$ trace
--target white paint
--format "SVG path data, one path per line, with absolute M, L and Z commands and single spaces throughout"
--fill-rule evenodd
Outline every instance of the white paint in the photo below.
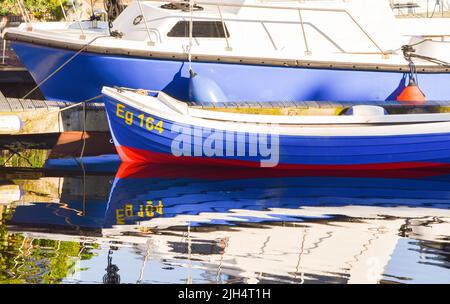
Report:
M 385 115 L 385 109 L 379 106 L 363 105 L 359 105 L 357 106 L 353 106 L 352 108 L 353 112 L 353 116 L 363 116 L 368 117 L 366 116 L 372 117 L 381 116 Z
M 0 185 L 0 205 L 5 205 L 20 201 L 22 196 L 21 188 L 17 185 Z
M 21 120 L 19 116 L 11 115 L 0 115 L 0 133 L 18 133 L 22 129 L 23 125 Z
M 207 128 L 235 132 L 242 131 L 256 133 L 275 133 L 281 135 L 316 136 L 378 136 L 450 133 L 450 113 L 426 114 L 385 115 L 339 116 L 285 116 L 248 114 L 228 113 L 189 108 L 186 114 L 182 114 L 169 108 L 156 97 L 140 95 L 129 91 L 118 92 L 115 88 L 104 87 L 102 93 L 125 105 L 130 106 L 150 115 L 169 120 L 181 124 L 187 124 L 201 128 Z M 377 125 L 381 123 L 386 125 Z
M 221 58 L 283 60 L 295 63 L 303 61 L 366 64 L 403 65 L 407 64 L 400 49 L 402 45 L 407 44 L 415 36 L 445 35 L 450 33 L 450 18 L 443 18 L 439 21 L 440 27 L 426 26 L 429 22 L 427 18 L 419 18 L 406 22 L 402 19 L 396 19 L 388 1 L 372 0 L 323 0 L 307 1 L 229 0 L 223 1 L 203 0 L 198 2 L 206 10 L 192 13 L 194 20 L 221 20 L 218 7 L 212 3 L 220 3 L 223 18 L 230 33 L 229 42 L 222 38 L 195 38 L 192 53 L 194 57 L 203 55 L 216 56 Z M 148 34 L 143 21 L 137 25 L 133 25 L 133 20 L 141 14 L 137 2 L 133 2 L 115 21 L 113 29 L 123 33 L 123 39 L 117 39 L 112 37 L 99 39 L 92 44 L 110 51 L 126 49 L 140 51 L 160 52 L 164 54 L 186 55 L 189 39 L 167 37 L 167 33 L 179 20 L 189 21 L 189 12 L 161 9 L 162 1 L 142 1 L 142 6 L 154 45 L 148 45 Z M 40 38 L 50 42 L 54 41 L 72 43 L 82 46 L 96 36 L 108 34 L 106 23 L 99 23 L 100 29 L 90 29 L 90 22 L 83 22 L 83 30 L 86 36 L 85 40 L 80 40 L 80 31 L 78 23 L 55 22 L 33 23 L 33 31 L 27 31 L 25 24 L 17 28 L 8 28 L 6 32 L 20 34 L 27 37 Z M 433 53 L 436 57 L 447 56 L 448 48 L 443 45 L 437 45 Z M 303 30 L 300 21 L 299 9 L 304 23 Z M 418 66 L 431 63 L 418 61 Z M 382 56 L 381 52 L 390 53 L 390 56 Z M 227 2 L 237 6 L 226 6 Z

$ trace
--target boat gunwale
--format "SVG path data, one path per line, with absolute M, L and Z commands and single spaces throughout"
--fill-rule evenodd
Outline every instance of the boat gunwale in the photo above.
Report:
M 245 127 L 246 132 L 267 133 L 291 136 L 347 137 L 400 136 L 406 136 L 438 134 L 450 134 L 450 113 L 443 115 L 448 117 L 448 120 L 409 122 L 404 121 L 400 124 L 387 121 L 380 126 L 380 122 L 363 122 L 367 120 L 367 116 L 328 116 L 338 121 L 344 121 L 336 123 L 339 128 L 329 122 L 322 123 L 320 127 L 314 126 L 318 123 L 311 124 L 263 122 L 240 120 L 225 120 L 215 119 L 207 118 L 191 115 L 187 105 L 175 99 L 181 105 L 168 106 L 166 101 L 162 101 L 159 97 L 146 96 L 129 91 L 126 91 L 141 97 L 157 100 L 159 104 L 153 104 L 150 102 L 143 103 L 123 94 L 120 90 L 108 87 L 103 87 L 102 94 L 108 98 L 113 99 L 116 103 L 121 102 L 129 106 L 145 113 L 173 123 L 184 124 L 197 127 L 202 127 L 227 131 L 235 131 L 241 129 L 238 127 Z M 391 116 L 406 118 L 412 114 L 394 114 L 396 115 L 386 115 L 381 117 Z M 436 114 L 413 114 L 415 116 L 431 116 L 442 115 L 438 113 Z M 310 121 L 326 116 L 309 116 Z M 251 116 L 258 117 L 258 114 L 238 114 L 236 115 Z M 185 107 L 185 110 L 177 110 L 173 108 Z M 352 123 L 344 122 L 352 119 L 356 120 Z M 218 125 L 213 128 L 207 124 Z M 420 129 L 426 125 L 427 129 Z M 199 110 L 206 112 L 211 112 L 213 111 Z
M 326 61 L 291 59 L 282 59 L 266 58 L 260 57 L 256 58 L 237 56 L 216 56 L 200 54 L 192 54 L 192 61 L 210 63 L 222 63 L 237 64 L 280 67 L 293 68 L 318 69 L 325 70 L 329 69 L 336 70 L 370 71 L 383 72 L 397 72 L 410 73 L 410 67 L 406 64 L 376 64 L 368 63 L 364 64 L 358 63 L 330 61 Z M 3 34 L 3 39 L 15 42 L 27 43 L 37 45 L 69 51 L 79 51 L 84 47 L 82 53 L 99 54 L 114 56 L 134 57 L 157 60 L 184 61 L 188 61 L 188 54 L 175 52 L 148 51 L 131 49 L 90 45 L 86 45 L 88 41 L 84 43 L 67 42 L 61 42 L 50 38 L 32 37 L 23 32 L 12 32 L 7 29 Z M 417 74 L 444 74 L 450 72 L 450 67 L 437 65 L 422 65 L 416 64 Z

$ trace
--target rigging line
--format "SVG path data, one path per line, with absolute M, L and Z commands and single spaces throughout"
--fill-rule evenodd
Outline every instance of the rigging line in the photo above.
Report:
M 430 18 L 433 18 L 436 11 L 436 8 L 438 4 L 438 1 L 436 1 L 431 15 Z
M 416 46 L 428 41 L 432 41 L 432 39 L 428 38 L 424 38 L 426 39 L 423 39 L 415 43 L 411 44 L 403 45 L 400 47 L 396 49 L 390 51 L 393 52 L 391 53 L 396 52 L 402 50 L 405 46 L 412 47 Z
M 25 95 L 21 98 L 23 99 L 27 98 L 27 97 L 39 88 L 50 79 L 58 72 L 69 63 L 79 55 L 89 46 L 99 38 L 103 38 L 110 37 L 109 35 L 101 35 L 103 36 L 98 36 L 94 38 L 90 41 L 82 46 L 78 51 L 62 64 L 57 68 L 50 74 Z
M 188 56 L 189 66 L 189 70 L 192 74 L 192 55 L 193 37 L 193 4 L 194 6 L 193 0 L 189 0 L 190 22 L 189 20 L 189 43 Z
M 63 16 L 66 22 L 67 20 L 68 22 L 68 19 L 63 5 L 62 0 L 59 0 L 59 2 L 63 15 Z
M 428 61 L 436 64 L 439 65 L 446 67 L 450 67 L 450 63 L 439 59 L 427 56 L 415 54 L 411 54 L 410 56 L 414 58 L 416 58 Z
M 141 284 L 143 279 L 144 273 L 144 272 L 148 258 L 150 251 L 150 240 L 148 239 L 146 243 L 147 246 L 146 251 L 140 273 L 137 283 L 140 284 Z
M 369 232 L 369 237 L 367 241 L 362 244 L 361 249 L 361 250 L 354 255 L 352 260 L 343 263 L 349 266 L 347 272 L 350 276 L 350 272 L 355 265 L 355 263 L 359 262 L 364 253 L 368 252 L 370 248 L 376 240 L 379 240 L 381 234 L 384 234 L 382 226 L 379 225 L 375 227 L 371 227 L 367 228 L 367 232 Z M 373 233 L 370 233 L 372 229 Z
M 95 18 L 94 7 L 93 0 L 90 0 L 91 12 L 91 18 Z
M 22 0 L 17 0 L 16 2 L 22 16 L 30 29 L 32 28 L 32 23 L 30 18 L 27 14 L 27 12 L 25 6 L 22 2 Z
M 188 259 L 188 276 L 186 280 L 186 284 L 192 284 L 192 277 L 191 273 L 192 269 L 192 262 L 191 258 L 192 252 L 192 243 L 190 230 L 190 226 L 191 224 L 189 220 L 187 229 L 187 233 Z
M 303 235 L 301 243 L 300 250 L 297 263 L 296 268 L 294 275 L 294 280 L 298 279 L 297 278 L 297 275 L 299 271 L 301 262 L 303 255 L 305 247 L 306 237 L 309 231 L 305 226 L 303 233 Z M 303 273 L 302 271 L 300 280 L 301 278 L 300 284 L 304 284 L 304 271 Z
M 148 40 L 148 45 L 153 46 L 154 44 L 153 40 L 152 39 L 150 29 L 147 22 L 144 10 L 143 9 L 142 5 L 140 0 L 137 0 L 139 7 L 140 12 L 143 18 L 144 23 L 146 30 L 149 41 Z
M 223 249 L 221 253 L 218 267 L 216 277 L 216 284 L 220 282 L 219 281 L 223 266 L 222 264 L 223 264 L 224 255 L 226 254 L 226 250 L 228 247 L 229 238 L 227 237 L 220 241 L 222 242 L 223 240 Z
M 86 214 L 86 172 L 83 159 L 85 151 L 86 145 L 86 103 L 83 103 L 83 122 L 82 143 L 82 148 L 80 154 L 80 165 L 82 170 L 83 176 L 83 182 L 82 180 L 83 186 L 83 199 L 82 204 L 83 204 L 82 208 L 83 216 L 87 215 Z

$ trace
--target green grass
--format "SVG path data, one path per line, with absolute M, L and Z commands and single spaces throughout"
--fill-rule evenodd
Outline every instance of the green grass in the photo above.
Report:
M 44 165 L 48 155 L 48 150 L 35 150 L 32 149 L 28 150 L 21 151 L 17 153 L 13 153 L 7 150 L 0 151 L 0 166 L 11 167 L 23 167 L 42 168 Z

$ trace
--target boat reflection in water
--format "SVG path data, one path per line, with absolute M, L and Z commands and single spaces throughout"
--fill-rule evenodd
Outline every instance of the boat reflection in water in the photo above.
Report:
M 110 185 L 108 179 L 97 177 L 104 182 L 91 187 L 93 191 L 83 199 L 66 197 L 66 201 L 53 205 L 36 203 L 31 206 L 17 207 L 9 223 L 9 229 L 15 233 L 24 233 L 31 238 L 60 240 L 99 245 L 90 259 L 78 261 L 80 270 L 65 278 L 66 282 L 103 282 L 190 283 L 231 283 L 235 282 L 258 283 L 299 283 L 322 282 L 353 283 L 402 282 L 450 282 L 450 174 L 434 170 L 396 171 L 395 176 L 383 177 L 380 173 L 354 172 L 352 176 L 331 176 L 326 172 L 305 172 L 301 174 L 263 169 L 247 170 L 203 168 L 176 168 L 153 166 L 122 165 Z M 100 189 L 107 189 L 111 188 L 108 198 L 101 199 Z

